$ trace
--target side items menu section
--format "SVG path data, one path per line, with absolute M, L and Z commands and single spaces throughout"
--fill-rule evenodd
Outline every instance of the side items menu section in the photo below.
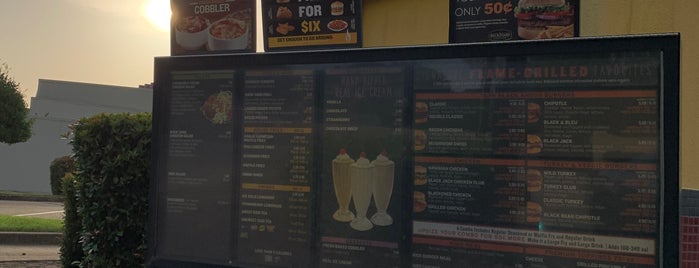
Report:
M 311 255 L 312 200 L 313 150 L 314 77 L 312 69 L 266 69 L 248 71 L 244 73 L 242 136 L 240 146 L 242 150 L 241 167 L 239 235 L 238 240 L 238 252 L 241 262 L 262 265 L 285 267 L 309 267 Z
M 158 182 L 159 200 L 159 223 L 158 254 L 175 259 L 199 261 L 218 264 L 228 264 L 231 259 L 231 219 L 233 191 L 233 170 L 234 144 L 232 138 L 235 83 L 236 72 L 232 71 L 185 71 L 172 73 L 172 87 L 170 93 L 169 113 L 166 137 L 161 137 L 168 145 L 162 152 L 167 164 L 159 176 L 165 179 Z

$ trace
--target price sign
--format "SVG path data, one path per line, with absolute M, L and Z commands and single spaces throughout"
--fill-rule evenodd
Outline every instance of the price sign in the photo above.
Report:
M 547 4 L 535 5 L 519 0 L 452 0 L 450 4 L 450 43 L 501 41 L 528 39 L 547 39 L 579 36 L 579 0 L 568 0 Z
M 262 1 L 262 7 L 265 51 L 282 50 L 297 50 L 305 48 L 331 47 L 361 47 L 361 20 L 359 11 L 361 10 L 361 0 L 280 0 L 278 1 Z
M 512 12 L 513 10 L 513 6 L 511 1 L 506 3 L 500 2 L 495 2 L 485 3 L 484 6 L 484 13 L 489 15 L 492 14 L 508 14 Z

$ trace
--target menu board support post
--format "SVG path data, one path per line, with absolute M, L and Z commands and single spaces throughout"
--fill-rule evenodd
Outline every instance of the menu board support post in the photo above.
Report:
M 664 247 L 660 254 L 663 261 L 663 267 L 680 267 L 680 231 L 680 190 L 681 185 L 680 170 L 680 110 L 680 98 L 681 90 L 663 90 L 660 103 L 664 106 L 660 110 L 663 120 L 664 136 L 660 139 L 663 150 L 662 155 L 665 157 L 663 171 L 664 180 L 661 184 L 664 205 L 663 210 L 662 238 Z M 663 61 L 663 77 L 666 87 L 680 89 L 680 72 L 678 62 L 668 61 Z M 680 39 L 667 39 L 666 49 L 663 53 L 674 59 L 680 59 Z

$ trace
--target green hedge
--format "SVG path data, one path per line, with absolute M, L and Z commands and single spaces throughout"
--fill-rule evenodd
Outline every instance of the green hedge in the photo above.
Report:
M 62 187 L 63 189 L 62 181 L 63 177 L 67 174 L 73 172 L 74 168 L 74 163 L 73 159 L 69 156 L 63 156 L 54 159 L 50 165 L 50 180 L 51 190 L 53 195 L 63 195 Z
M 149 165 L 151 138 L 151 114 L 102 114 L 80 120 L 72 127 L 74 137 L 71 142 L 76 163 L 76 175 L 78 188 L 76 208 L 81 219 L 81 229 L 80 236 L 84 256 L 80 263 L 80 267 L 136 267 L 143 266 L 145 259 Z
M 67 174 L 63 179 L 63 192 L 65 196 L 64 201 L 64 224 L 63 239 L 60 250 L 61 267 L 67 268 L 70 267 L 78 267 L 78 265 L 84 256 L 80 242 L 81 225 L 81 221 L 77 211 L 77 182 L 73 174 Z

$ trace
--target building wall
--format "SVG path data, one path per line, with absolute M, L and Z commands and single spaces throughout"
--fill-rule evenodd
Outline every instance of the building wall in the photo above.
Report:
M 580 26 L 581 36 L 598 36 L 651 33 L 676 32 L 681 33 L 681 99 L 680 122 L 681 126 L 680 141 L 681 152 L 680 173 L 683 188 L 699 188 L 699 165 L 693 164 L 699 161 L 699 140 L 692 135 L 699 132 L 699 90 L 699 28 L 696 24 L 695 11 L 699 9 L 699 1 L 693 0 L 581 0 L 581 19 Z M 443 44 L 448 43 L 449 0 L 364 0 L 364 47 L 395 46 L 430 44 Z
M 40 80 L 36 97 L 32 98 L 30 114 L 35 119 L 32 137 L 28 142 L 11 145 L 0 144 L 0 189 L 5 190 L 46 193 L 50 192 L 50 183 L 49 168 L 52 160 L 58 157 L 71 154 L 71 148 L 67 140 L 61 139 L 61 135 L 68 132 L 68 125 L 81 118 L 100 113 L 115 113 L 128 112 L 133 113 L 151 111 L 152 101 L 152 89 L 122 87 L 51 80 Z

